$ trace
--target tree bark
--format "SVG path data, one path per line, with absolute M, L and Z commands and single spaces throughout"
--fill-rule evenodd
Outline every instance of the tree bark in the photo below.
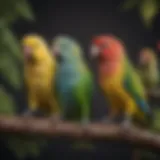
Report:
M 123 128 L 122 126 L 118 125 L 92 123 L 87 125 L 85 127 L 77 123 L 65 122 L 57 122 L 55 123 L 48 118 L 18 117 L 19 116 L 12 117 L 4 116 L 0 116 L 0 132 L 3 133 L 7 133 L 14 134 L 12 133 L 27 134 L 32 134 L 47 136 L 47 137 L 62 136 L 74 138 L 91 139 L 96 139 L 100 140 L 101 139 L 105 141 L 108 140 L 118 141 L 116 140 L 124 141 L 130 143 L 134 145 L 143 146 L 143 148 L 148 147 L 146 148 L 151 148 L 160 150 L 160 135 L 156 134 L 157 133 L 152 133 L 144 129 L 137 128 L 133 126 L 129 128 Z
M 147 93 L 148 95 L 155 98 L 159 98 L 160 96 L 160 89 L 156 89 L 152 90 L 149 90 Z

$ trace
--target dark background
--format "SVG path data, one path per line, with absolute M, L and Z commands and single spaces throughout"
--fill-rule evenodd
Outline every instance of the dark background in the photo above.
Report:
M 147 29 L 143 24 L 143 22 L 139 16 L 138 9 L 134 9 L 128 12 L 122 12 L 120 9 L 120 5 L 125 0 L 91 0 L 93 1 L 87 0 L 76 1 L 70 0 L 44 0 L 29 0 L 30 3 L 34 12 L 36 21 L 32 22 L 20 21 L 15 24 L 13 28 L 17 34 L 20 39 L 24 34 L 29 33 L 35 32 L 41 34 L 50 44 L 52 39 L 52 38 L 58 34 L 68 34 L 72 36 L 80 42 L 81 46 L 86 50 L 85 55 L 88 61 L 88 63 L 92 68 L 93 71 L 95 71 L 94 65 L 88 60 L 88 47 L 92 36 L 99 34 L 107 33 L 111 33 L 117 36 L 122 39 L 125 43 L 127 47 L 129 55 L 133 62 L 137 62 L 139 50 L 147 46 L 155 48 L 157 40 L 159 40 L 160 34 L 159 30 L 160 26 L 160 14 L 155 18 L 152 29 Z M 94 117 L 100 117 L 102 113 L 105 113 L 105 104 L 104 100 L 99 92 L 95 92 L 94 107 L 93 111 Z M 97 105 L 102 106 L 97 109 Z
M 33 10 L 35 14 L 36 21 L 31 23 L 25 22 L 21 20 L 14 24 L 13 29 L 20 39 L 24 34 L 34 32 L 38 33 L 42 35 L 50 42 L 51 39 L 58 34 L 66 33 L 72 36 L 77 39 L 84 48 L 86 52 L 86 58 L 88 59 L 87 53 L 88 49 L 89 42 L 93 35 L 97 34 L 106 33 L 111 33 L 121 38 L 125 43 L 127 47 L 129 55 L 134 62 L 136 62 L 138 57 L 138 52 L 142 47 L 147 46 L 155 47 L 156 42 L 160 36 L 159 27 L 160 29 L 160 24 L 159 22 L 160 16 L 157 16 L 155 20 L 154 19 L 153 29 L 149 30 L 146 29 L 141 20 L 136 9 L 129 12 L 122 12 L 118 9 L 118 5 L 122 2 L 119 0 L 107 0 L 102 2 L 100 1 L 83 1 L 51 0 L 30 0 Z M 67 140 L 62 141 L 58 140 L 53 140 L 53 144 L 49 148 L 44 150 L 44 152 L 38 159 L 42 160 L 57 159 L 63 158 L 64 159 L 74 158 L 79 159 L 121 159 L 131 159 L 131 151 L 133 146 L 116 142 L 97 142 L 97 151 L 74 151 L 68 147 L 71 141 Z M 99 118 L 102 114 L 106 112 L 104 100 L 98 90 L 95 94 L 94 102 L 93 117 Z M 4 156 L 2 159 L 6 158 L 15 159 L 15 158 L 12 154 L 8 152 L 6 148 L 2 145 L 0 152 L 0 156 Z M 89 61 L 89 65 L 94 66 Z M 20 102 L 25 106 L 23 101 Z

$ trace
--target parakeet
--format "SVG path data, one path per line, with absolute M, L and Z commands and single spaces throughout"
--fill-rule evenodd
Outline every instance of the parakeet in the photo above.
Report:
M 51 116 L 55 115 L 59 115 L 60 111 L 55 94 L 54 87 L 55 89 L 55 80 L 56 62 L 54 58 L 52 58 L 50 50 L 45 41 L 41 36 L 34 34 L 29 34 L 25 36 L 24 36 L 22 40 L 22 46 L 24 57 L 24 78 L 27 90 L 28 96 L 29 114 L 33 113 L 37 110 L 43 111 L 42 112 L 46 115 L 51 115 Z
M 86 127 L 86 125 L 90 122 L 91 114 L 91 107 L 92 99 L 94 88 L 94 84 L 92 74 L 87 65 L 84 58 L 83 57 L 83 50 L 77 41 L 70 37 L 66 35 L 54 37 L 52 45 L 53 54 L 57 59 L 58 64 L 56 72 L 56 81 L 55 79 L 57 95 L 61 109 L 62 113 L 62 117 L 64 120 L 68 120 L 76 122 L 80 122 L 82 125 L 82 127 Z M 71 144 L 71 148 L 74 149 L 83 149 L 92 150 L 96 148 L 90 142 L 81 140 L 77 140 L 72 142 Z
M 151 90 L 158 86 L 159 80 L 159 73 L 157 57 L 155 52 L 150 48 L 143 48 L 140 52 L 139 63 L 138 72 L 146 89 L 147 90 Z
M 158 87 L 160 78 L 159 74 L 158 61 L 158 57 L 156 53 L 153 49 L 149 48 L 145 47 L 147 48 L 143 48 L 140 52 L 139 65 L 138 72 L 147 91 L 148 95 L 154 96 L 159 95 Z M 159 106 L 155 105 L 152 101 L 151 106 L 152 104 L 152 111 L 154 115 L 154 119 L 151 128 L 154 130 L 160 130 L 160 122 L 159 124 L 160 118 L 159 120 L 160 114 L 160 110 Z
M 91 56 L 97 59 L 98 67 L 97 66 L 98 73 L 98 77 L 99 85 L 105 96 L 110 103 L 109 111 L 108 122 L 110 122 L 120 114 L 124 112 L 124 120 L 122 124 L 125 126 L 129 126 L 135 120 L 144 124 L 148 124 L 149 120 L 151 120 L 152 114 L 151 110 L 148 104 L 145 96 L 145 92 L 144 87 L 138 75 L 128 57 L 126 53 L 125 48 L 122 42 L 112 35 L 99 35 L 101 36 L 96 36 L 92 39 Z
M 140 77 L 145 87 L 147 95 L 149 95 L 148 97 L 150 100 L 150 96 L 155 96 L 160 93 L 157 90 L 157 88 L 159 84 L 159 73 L 158 62 L 158 58 L 156 52 L 151 48 L 146 47 L 142 49 L 141 48 L 139 55 L 139 64 L 137 70 Z M 160 108 L 154 105 L 152 101 L 151 103 L 152 110 L 154 117 L 153 116 L 154 120 L 153 118 L 152 124 L 149 129 L 155 131 L 153 130 L 159 131 L 160 129 L 160 124 L 159 126 L 160 118 L 159 120 L 160 114 Z M 141 150 L 141 154 L 138 155 L 142 157 L 145 159 L 147 159 L 149 156 L 149 159 L 153 159 L 156 155 L 147 151 L 143 150 Z
M 56 56 L 58 64 L 59 64 L 57 68 L 56 75 L 56 90 L 60 105 L 62 109 L 63 118 L 70 120 L 79 121 L 83 123 L 83 124 L 87 124 L 90 120 L 91 108 L 91 104 L 94 86 L 92 74 L 87 65 L 83 57 L 83 51 L 80 45 L 72 38 L 68 36 L 62 35 L 63 36 L 58 36 L 53 39 L 52 48 L 54 56 Z

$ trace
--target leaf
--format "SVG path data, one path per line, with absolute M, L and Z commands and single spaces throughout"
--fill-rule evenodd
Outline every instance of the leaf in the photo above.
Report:
M 8 0 L 4 0 L 6 1 L 0 1 L 0 8 L 1 6 L 0 11 L 0 18 L 3 18 L 7 15 L 14 15 L 15 13 L 15 8 L 16 0 L 14 1 Z
M 71 144 L 71 148 L 74 149 L 80 149 L 93 150 L 95 149 L 95 147 L 92 143 L 85 141 L 79 141 L 77 140 Z
M 154 117 L 152 118 L 154 118 L 152 128 L 151 129 L 155 130 L 160 131 L 160 108 L 158 107 L 157 107 L 153 109 L 153 113 Z
M 6 82 L 13 86 L 16 89 L 20 89 L 22 85 L 22 77 L 18 67 L 18 62 L 23 62 L 21 53 L 20 44 L 16 37 L 10 29 L 10 27 L 11 23 L 18 19 L 17 18 L 21 17 L 25 19 L 32 20 L 33 18 L 33 14 L 29 5 L 26 0 L 6 0 L 4 1 L 0 1 L 0 8 L 1 6 L 0 13 L 0 61 L 0 75 L 1 77 L 2 75 Z M 5 135 L 4 141 L 8 143 L 8 147 L 17 155 L 17 158 L 25 158 L 29 153 L 33 156 L 38 155 L 40 152 L 40 147 L 42 143 L 42 141 L 40 140 L 36 140 L 31 137 L 28 136 L 27 139 L 25 136 L 21 137 L 16 135 Z M 1 88 L 0 89 L 0 114 L 7 114 L 11 115 L 16 113 L 16 107 L 14 101 L 10 95 Z
M 21 144 L 24 145 L 24 143 L 19 140 L 19 139 L 12 136 L 10 137 L 6 137 L 6 138 L 8 142 L 8 147 L 17 157 L 17 158 L 22 159 L 27 155 L 23 152 L 25 152 L 25 148 L 21 146 Z
M 22 1 L 18 1 L 20 2 L 16 4 L 16 9 L 19 14 L 19 16 L 20 16 L 26 19 L 30 20 L 34 20 L 33 15 L 31 8 L 29 4 L 26 0 L 20 0 Z
M 5 89 L 1 86 L 0 89 L 0 114 L 10 115 L 14 115 L 16 111 L 16 107 L 15 106 L 14 101 L 10 95 L 6 93 Z
M 143 21 L 144 21 L 144 23 L 147 27 L 151 27 L 153 19 L 157 14 L 159 11 L 159 7 L 157 3 L 157 0 L 143 0 L 139 8 L 139 11 Z
M 23 159 L 27 156 L 37 157 L 41 152 L 42 147 L 43 147 L 47 144 L 47 140 L 45 138 L 32 136 L 20 135 L 13 135 L 6 137 L 9 149 L 14 153 L 16 154 L 16 155 L 19 159 Z
M 22 57 L 20 53 L 21 53 L 20 46 L 20 45 L 14 34 L 12 32 L 7 26 L 5 26 L 1 28 L 0 31 L 0 40 L 1 44 L 7 52 L 14 55 L 14 57 L 20 60 L 22 60 Z
M 20 44 L 16 37 L 10 28 L 11 23 L 16 22 L 14 21 L 18 19 L 17 18 L 21 17 L 25 19 L 32 20 L 33 18 L 33 14 L 31 10 L 30 6 L 27 2 L 27 0 L 5 0 L 0 2 L 0 56 L 0 76 L 4 76 L 2 77 L 11 85 L 16 89 L 20 89 L 22 85 L 22 76 L 20 70 L 18 67 L 19 62 L 23 62 L 21 53 Z M 26 136 L 28 137 L 16 135 L 3 135 L 5 136 L 4 140 L 8 147 L 12 152 L 16 154 L 17 158 L 25 158 L 27 155 L 36 156 L 40 153 L 40 148 L 43 144 L 44 146 L 43 140 L 46 142 L 44 139 L 36 139 L 37 137 L 32 138 L 34 137 Z M 9 114 L 11 115 L 16 113 L 16 107 L 14 101 L 10 95 L 1 88 L 0 89 L 0 113 L 5 114 Z
M 11 85 L 16 89 L 20 89 L 22 86 L 22 78 L 19 70 L 18 67 L 15 62 L 12 58 L 12 57 L 7 54 L 4 53 L 3 56 L 1 53 L 0 58 L 1 59 L 0 66 L 0 75 L 3 76 L 4 79 Z
M 129 10 L 133 8 L 138 4 L 139 0 L 127 0 L 121 5 L 123 10 Z
M 1 7 L 0 12 L 0 18 L 5 18 L 6 22 L 9 23 L 13 22 L 14 21 L 19 17 L 22 17 L 29 20 L 33 20 L 33 14 L 30 6 L 28 2 L 26 1 L 28 0 L 16 0 L 12 1 L 10 0 L 0 1 L 0 6 L 2 6 L 4 7 Z

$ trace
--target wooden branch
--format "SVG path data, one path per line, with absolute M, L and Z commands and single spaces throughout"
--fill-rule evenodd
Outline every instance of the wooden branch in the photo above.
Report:
M 37 118 L 18 117 L 14 117 L 0 116 L 0 132 L 7 133 L 11 133 L 34 134 L 46 136 L 48 137 L 61 136 L 76 138 L 90 139 L 117 140 L 121 140 L 126 141 L 132 144 L 143 145 L 148 148 L 152 148 L 160 150 L 160 135 L 159 135 L 155 133 L 150 133 L 149 131 L 133 127 L 125 129 L 119 126 L 114 125 L 98 124 L 87 124 L 89 125 L 84 127 L 79 124 L 66 122 L 59 122 L 55 123 L 49 119 Z
M 147 92 L 149 96 L 151 96 L 155 98 L 160 98 L 160 89 L 156 89 L 158 90 L 151 90 Z

